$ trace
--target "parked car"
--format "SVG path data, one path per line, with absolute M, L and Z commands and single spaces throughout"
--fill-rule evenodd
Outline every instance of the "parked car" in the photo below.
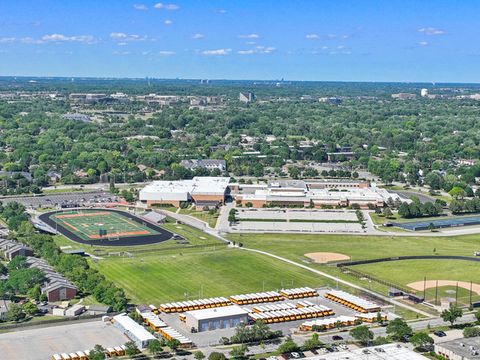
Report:
M 447 334 L 443 331 L 434 331 L 436 332 L 432 333 L 438 337 L 445 337 L 446 335 Z
M 338 335 L 333 335 L 332 338 L 333 341 L 342 341 L 343 339 L 344 338 Z

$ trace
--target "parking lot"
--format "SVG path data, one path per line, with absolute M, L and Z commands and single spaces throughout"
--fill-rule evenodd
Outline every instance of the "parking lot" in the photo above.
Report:
M 363 233 L 366 231 L 358 221 L 355 211 L 343 210 L 298 209 L 251 209 L 237 208 L 237 212 L 236 216 L 238 221 L 229 225 L 228 232 L 263 232 L 318 233 Z
M 310 220 L 315 221 L 358 221 L 355 211 L 339 210 L 328 210 L 306 209 L 249 209 L 237 208 L 238 211 L 236 215 L 238 219 L 273 219 L 288 220 L 299 220 L 306 221 Z
M 104 323 L 100 320 L 64 325 L 59 325 L 0 334 L 0 359 L 50 359 L 53 353 L 66 353 L 91 349 L 97 344 L 107 347 L 123 345 L 129 340 L 121 331 L 110 324 Z
M 234 328 L 226 329 L 222 329 L 197 333 L 191 333 L 189 328 L 180 320 L 179 313 L 165 314 L 161 312 L 160 318 L 169 325 L 190 339 L 199 347 L 205 347 L 219 344 L 219 340 L 223 337 L 230 337 L 234 334 L 235 330 Z M 318 291 L 320 296 L 303 299 L 293 300 L 287 300 L 279 302 L 269 303 L 263 303 L 266 304 L 273 304 L 290 303 L 294 304 L 303 300 L 307 300 L 317 305 L 327 306 L 333 310 L 335 314 L 333 317 L 344 315 L 345 316 L 352 316 L 355 312 L 346 307 L 340 305 L 324 298 L 324 294 L 329 290 L 323 289 Z M 300 320 L 281 323 L 268 324 L 272 330 L 281 330 L 284 335 L 288 335 L 296 331 L 301 324 L 308 320 Z M 246 305 L 242 308 L 250 309 L 256 305 Z
M 86 206 L 90 205 L 108 203 L 118 201 L 117 197 L 109 193 L 102 191 L 93 191 L 91 192 L 78 192 L 54 194 L 47 195 L 27 196 L 5 197 L 0 198 L 0 202 L 4 203 L 13 202 L 18 202 L 29 208 L 36 208 L 41 207 L 45 208 L 68 207 Z

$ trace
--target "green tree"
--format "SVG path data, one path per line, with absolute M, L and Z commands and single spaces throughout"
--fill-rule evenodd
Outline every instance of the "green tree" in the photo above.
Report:
M 302 349 L 306 351 L 316 349 L 322 346 L 323 344 L 319 339 L 319 335 L 316 333 L 314 333 L 310 339 L 307 339 L 302 347 Z
M 393 213 L 389 207 L 386 207 L 383 212 L 384 216 L 388 219 L 392 218 L 393 214 Z
M 425 332 L 419 332 L 415 334 L 410 338 L 410 342 L 416 347 L 422 349 L 428 349 L 434 342 L 434 340 Z
M 174 353 L 177 350 L 180 345 L 180 341 L 176 339 L 172 339 L 167 341 L 167 345 Z
M 463 331 L 463 336 L 466 338 L 476 337 L 480 336 L 480 327 L 466 327 Z
M 300 350 L 299 346 L 294 342 L 292 338 L 288 337 L 279 347 L 278 350 L 281 353 L 288 353 L 295 352 Z
M 462 199 L 467 195 L 464 189 L 460 187 L 455 186 L 447 193 L 455 199 Z
M 155 355 L 163 351 L 161 344 L 159 340 L 155 339 L 155 340 L 150 341 L 147 346 L 148 351 L 153 355 Z M 197 359 L 200 360 L 202 359 Z
M 197 351 L 195 352 L 194 353 L 194 358 L 197 360 L 201 360 L 205 359 L 205 356 L 203 352 L 201 351 Z
M 21 306 L 17 304 L 13 303 L 9 306 L 8 310 L 5 315 L 5 319 L 8 321 L 12 321 L 16 322 L 24 318 L 26 316 L 25 315 Z
M 480 324 L 480 310 L 477 310 L 475 314 L 475 316 L 477 324 Z
M 105 351 L 106 351 L 104 347 L 98 344 L 94 346 L 93 350 L 91 350 L 89 356 L 89 360 L 102 360 L 106 359 Z
M 22 307 L 23 311 L 28 315 L 33 315 L 37 313 L 38 311 L 38 307 L 34 304 L 31 302 L 27 302 L 22 305 Z
M 231 358 L 234 359 L 245 359 L 246 357 L 245 355 L 248 350 L 248 348 L 245 344 L 241 344 L 243 345 L 233 347 L 229 354 L 230 354 Z
M 359 341 L 362 345 L 366 345 L 372 340 L 373 340 L 374 336 L 373 332 L 366 326 L 358 326 L 350 331 L 350 335 L 356 340 Z
M 130 341 L 124 344 L 125 348 L 125 354 L 129 356 L 131 356 L 136 355 L 139 351 L 138 347 L 137 346 L 133 341 Z
M 209 355 L 208 360 L 226 360 L 226 358 L 224 354 L 219 352 L 213 352 Z
M 445 322 L 450 322 L 451 326 L 453 326 L 456 320 L 461 317 L 463 316 L 463 312 L 461 308 L 456 304 L 452 304 L 449 309 L 442 310 L 441 317 Z
M 386 329 L 387 334 L 390 335 L 393 340 L 397 341 L 404 340 L 406 336 L 407 337 L 410 337 L 413 333 L 411 327 L 402 319 L 400 317 L 389 322 Z

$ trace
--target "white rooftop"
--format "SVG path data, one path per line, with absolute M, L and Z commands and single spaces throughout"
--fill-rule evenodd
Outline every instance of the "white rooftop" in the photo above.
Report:
M 123 329 L 131 334 L 137 339 L 142 342 L 155 339 L 155 337 L 142 326 L 137 323 L 127 315 L 123 313 L 113 317 L 114 321 L 121 325 Z
M 235 305 L 230 306 L 214 308 L 211 308 L 199 310 L 187 311 L 186 314 L 190 315 L 196 319 L 201 320 L 219 318 L 232 316 L 247 315 L 248 311 L 244 310 L 242 307 Z
M 230 180 L 230 177 L 194 177 L 193 179 L 172 181 L 155 181 L 144 187 L 140 192 L 140 200 L 174 200 L 187 201 L 189 196 L 197 194 L 212 195 L 220 195 L 224 194 Z
M 366 348 L 362 348 L 349 351 L 344 351 L 310 357 L 307 360 L 381 360 L 426 360 L 427 358 L 415 352 L 404 345 L 396 344 L 387 344 L 384 345 Z

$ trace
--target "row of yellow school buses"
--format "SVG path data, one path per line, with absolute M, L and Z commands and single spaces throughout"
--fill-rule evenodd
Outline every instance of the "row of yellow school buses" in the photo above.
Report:
M 341 316 L 333 318 L 323 319 L 318 319 L 305 322 L 300 325 L 299 329 L 302 331 L 312 331 L 316 327 L 320 327 L 326 330 L 339 327 L 344 327 L 356 325 L 362 322 L 372 323 L 378 320 L 387 321 L 387 315 L 380 313 L 376 314 L 372 313 L 365 314 L 359 313 L 352 316 Z
M 70 353 L 54 354 L 52 355 L 51 360 L 89 360 L 90 350 L 83 351 L 78 351 Z M 114 347 L 110 347 L 105 350 L 105 354 L 108 358 L 125 355 L 125 351 L 126 349 L 124 345 Z
M 161 304 L 157 310 L 152 309 L 153 313 L 160 311 L 167 313 L 183 312 L 188 311 L 220 307 L 227 306 L 231 304 L 228 298 L 222 297 L 212 298 L 203 299 L 181 302 L 177 302 Z
M 180 346 L 186 348 L 192 347 L 193 343 L 191 340 L 184 336 L 174 329 L 170 327 L 155 314 L 152 312 L 144 312 L 139 314 L 143 319 L 144 324 L 149 327 L 154 331 L 160 334 L 164 338 L 168 340 L 176 339 L 180 342 Z
M 307 287 L 301 287 L 303 288 L 288 289 L 284 289 L 279 292 L 275 291 L 253 293 L 237 295 L 233 295 L 228 298 L 222 297 L 193 300 L 189 301 L 168 303 L 162 304 L 157 308 L 152 305 L 149 306 L 152 312 L 156 314 L 159 312 L 170 313 L 181 312 L 227 306 L 234 304 L 241 305 L 246 305 L 270 302 L 282 301 L 286 299 L 298 299 L 318 296 L 317 290 Z
M 285 322 L 305 319 L 323 317 L 334 315 L 333 309 L 320 305 L 312 305 L 314 306 L 302 307 L 298 307 L 282 310 L 277 310 L 261 311 L 262 307 L 258 308 L 254 308 L 252 312 L 248 315 L 251 321 L 254 322 L 259 320 L 264 322 L 268 324 L 273 323 Z
M 343 291 L 337 290 L 332 290 L 325 294 L 325 298 L 340 304 L 360 313 L 366 313 L 377 312 L 381 311 L 381 307 L 379 305 L 359 297 Z

